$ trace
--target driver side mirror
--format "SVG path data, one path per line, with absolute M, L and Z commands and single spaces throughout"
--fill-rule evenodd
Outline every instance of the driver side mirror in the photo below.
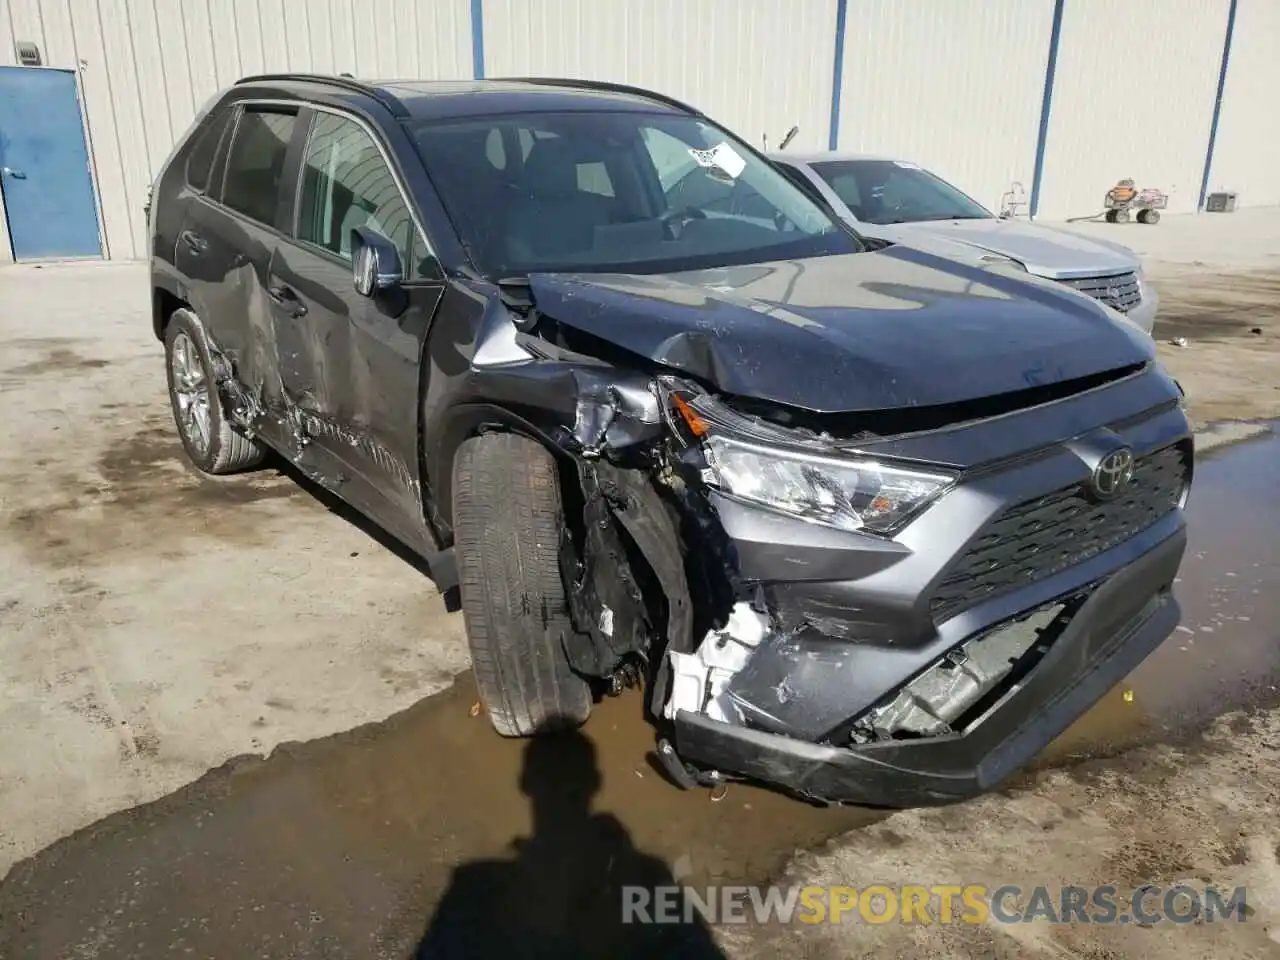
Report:
M 353 284 L 356 291 L 363 296 L 372 298 L 378 294 L 399 287 L 403 280 L 403 267 L 398 249 L 387 237 L 365 226 L 352 229 L 353 271 Z

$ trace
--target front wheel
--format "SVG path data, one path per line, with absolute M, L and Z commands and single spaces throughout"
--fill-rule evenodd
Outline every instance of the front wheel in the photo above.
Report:
M 495 432 L 466 440 L 457 452 L 453 474 L 453 519 L 461 602 L 479 695 L 494 728 L 502 736 L 519 737 L 580 726 L 591 713 L 592 699 L 589 683 L 570 669 L 563 642 L 571 626 L 558 550 L 564 522 L 556 463 L 545 447 L 521 435 Z

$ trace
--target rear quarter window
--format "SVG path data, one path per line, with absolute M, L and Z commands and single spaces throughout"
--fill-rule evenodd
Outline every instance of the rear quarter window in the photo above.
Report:
M 236 126 L 228 157 L 222 199 L 224 205 L 264 224 L 275 225 L 285 170 L 286 157 L 297 119 L 296 114 L 249 106 L 245 108 Z
M 208 190 L 215 158 L 234 111 L 225 108 L 209 115 L 200 125 L 194 134 L 185 167 L 185 175 L 188 186 L 197 192 L 204 193 Z

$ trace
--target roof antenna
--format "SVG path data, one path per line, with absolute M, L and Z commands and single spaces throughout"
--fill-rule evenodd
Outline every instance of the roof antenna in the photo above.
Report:
M 785 149 L 798 133 L 799 129 L 798 125 L 793 125 L 783 138 L 778 147 L 779 152 Z

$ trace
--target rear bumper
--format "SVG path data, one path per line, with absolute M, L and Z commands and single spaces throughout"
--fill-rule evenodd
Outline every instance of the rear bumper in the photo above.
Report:
M 681 757 L 724 772 L 765 781 L 805 796 L 828 801 L 890 806 L 927 805 L 957 801 L 991 789 L 1026 763 L 1138 665 L 1174 630 L 1181 614 L 1171 589 L 1186 546 L 1185 528 L 1179 516 L 1176 530 L 1096 587 L 1030 674 L 962 734 L 915 740 L 895 740 L 845 747 L 822 744 L 718 721 L 683 710 L 675 718 L 675 746 Z

